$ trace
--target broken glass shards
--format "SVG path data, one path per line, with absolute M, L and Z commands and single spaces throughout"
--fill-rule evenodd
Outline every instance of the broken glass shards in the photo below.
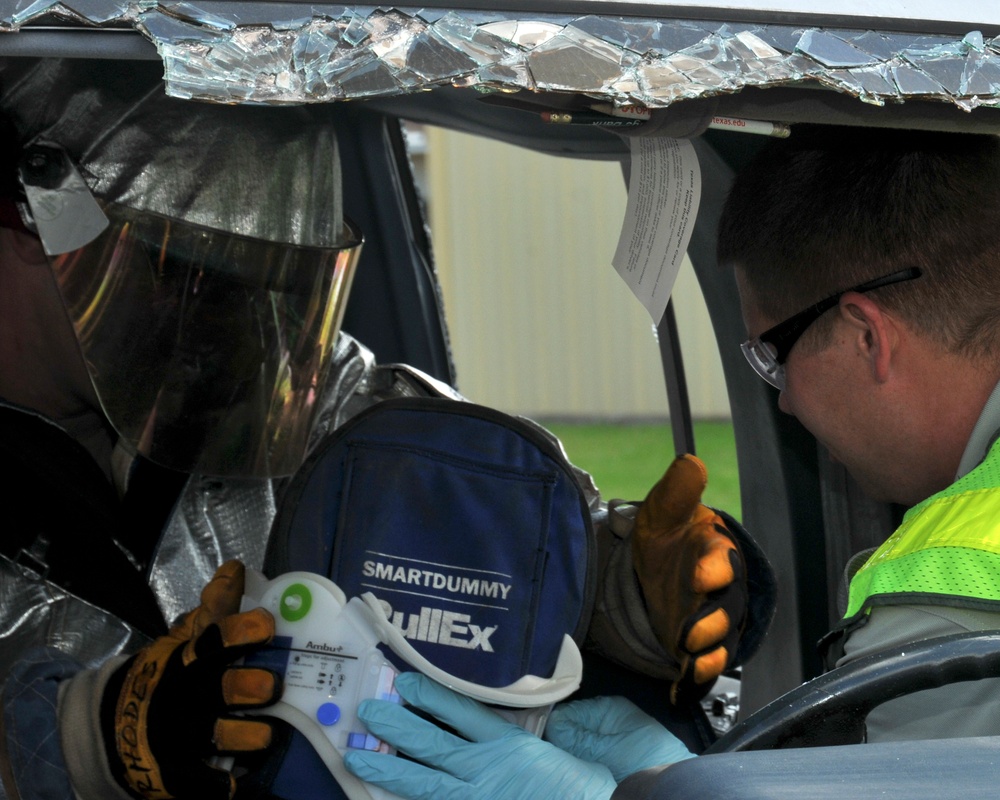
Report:
M 916 99 L 945 102 L 967 110 L 1000 103 L 1000 47 L 976 30 L 958 36 L 779 25 L 730 24 L 714 21 L 589 15 L 579 16 L 487 10 L 439 10 L 311 5 L 292 2 L 229 3 L 216 0 L 0 0 L 0 30 L 9 36 L 35 25 L 68 19 L 77 25 L 135 30 L 154 44 L 164 64 L 167 91 L 176 96 L 225 103 L 306 103 L 394 95 L 452 86 L 514 92 L 522 89 L 580 93 L 614 103 L 664 107 L 681 100 L 791 84 L 818 85 L 875 105 Z

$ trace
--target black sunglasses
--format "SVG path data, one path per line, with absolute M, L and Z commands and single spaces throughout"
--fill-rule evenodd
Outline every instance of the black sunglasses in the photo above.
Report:
M 794 345 L 802 335 L 821 315 L 838 304 L 843 295 L 852 292 L 867 292 L 893 284 L 915 279 L 922 274 L 919 268 L 912 267 L 883 276 L 836 293 L 814 304 L 744 343 L 741 347 L 747 359 L 760 376 L 779 389 L 783 389 L 783 365 Z

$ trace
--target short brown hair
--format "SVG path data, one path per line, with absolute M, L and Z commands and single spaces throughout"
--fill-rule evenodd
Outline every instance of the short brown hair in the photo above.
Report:
M 996 136 L 897 130 L 799 126 L 789 139 L 768 143 L 736 178 L 722 213 L 718 238 L 719 264 L 741 268 L 751 300 L 768 318 L 780 320 L 827 296 L 876 277 L 916 265 L 923 271 L 919 279 L 877 290 L 877 299 L 924 334 L 934 337 L 950 349 L 977 356 L 995 352 L 1000 346 L 1000 139 Z

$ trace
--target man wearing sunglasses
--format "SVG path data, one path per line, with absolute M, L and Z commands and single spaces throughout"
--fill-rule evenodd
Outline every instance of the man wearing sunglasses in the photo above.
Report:
M 995 232 L 1000 213 L 1000 141 L 996 137 L 874 130 L 797 130 L 789 140 L 766 148 L 736 180 L 720 223 L 718 254 L 722 266 L 735 269 L 749 336 L 743 352 L 759 375 L 778 390 L 778 408 L 796 417 L 872 498 L 907 507 L 901 526 L 876 552 L 857 554 L 848 567 L 849 596 L 827 660 L 842 664 L 880 650 L 938 636 L 1000 627 L 1000 450 L 993 446 L 1000 428 L 1000 370 L 997 313 L 1000 308 L 1000 255 Z M 880 706 L 868 718 L 869 741 L 1000 734 L 996 681 L 975 681 L 915 694 Z

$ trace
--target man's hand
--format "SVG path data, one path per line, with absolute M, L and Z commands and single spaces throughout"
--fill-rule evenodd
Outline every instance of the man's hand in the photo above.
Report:
M 270 671 L 254 668 L 232 667 L 233 662 L 274 637 L 274 620 L 263 608 L 238 614 L 244 581 L 244 566 L 232 560 L 221 567 L 201 594 L 201 605 L 184 617 L 170 632 L 152 643 L 123 665 L 108 684 L 102 701 L 101 720 L 112 770 L 116 778 L 135 795 L 150 800 L 173 798 L 198 798 L 202 800 L 229 800 L 235 791 L 235 780 L 229 772 L 207 765 L 206 760 L 215 755 L 261 750 L 270 744 L 272 733 L 269 723 L 232 716 L 231 710 L 265 707 L 280 697 L 280 680 Z
M 546 739 L 577 758 L 606 766 L 618 782 L 637 772 L 653 767 L 666 765 L 694 757 L 680 740 L 654 719 L 623 697 L 601 696 L 557 705 L 550 715 L 545 732 Z
M 641 586 L 651 626 L 665 651 L 680 664 L 681 678 L 670 688 L 673 702 L 686 693 L 702 695 L 732 660 L 745 620 L 747 605 L 745 570 L 741 553 L 720 516 L 699 501 L 708 479 L 704 464 L 692 455 L 682 455 L 675 460 L 639 507 L 631 539 L 633 564 Z
M 367 700 L 359 705 L 359 716 L 373 734 L 417 761 L 364 751 L 350 751 L 344 757 L 345 766 L 355 776 L 411 800 L 544 800 L 572 797 L 576 800 L 608 800 L 617 785 L 608 768 L 576 758 L 507 721 L 474 700 L 458 694 L 417 673 L 404 673 L 396 679 L 396 690 L 411 705 L 435 717 L 460 734 L 452 734 L 399 705 L 387 701 Z

